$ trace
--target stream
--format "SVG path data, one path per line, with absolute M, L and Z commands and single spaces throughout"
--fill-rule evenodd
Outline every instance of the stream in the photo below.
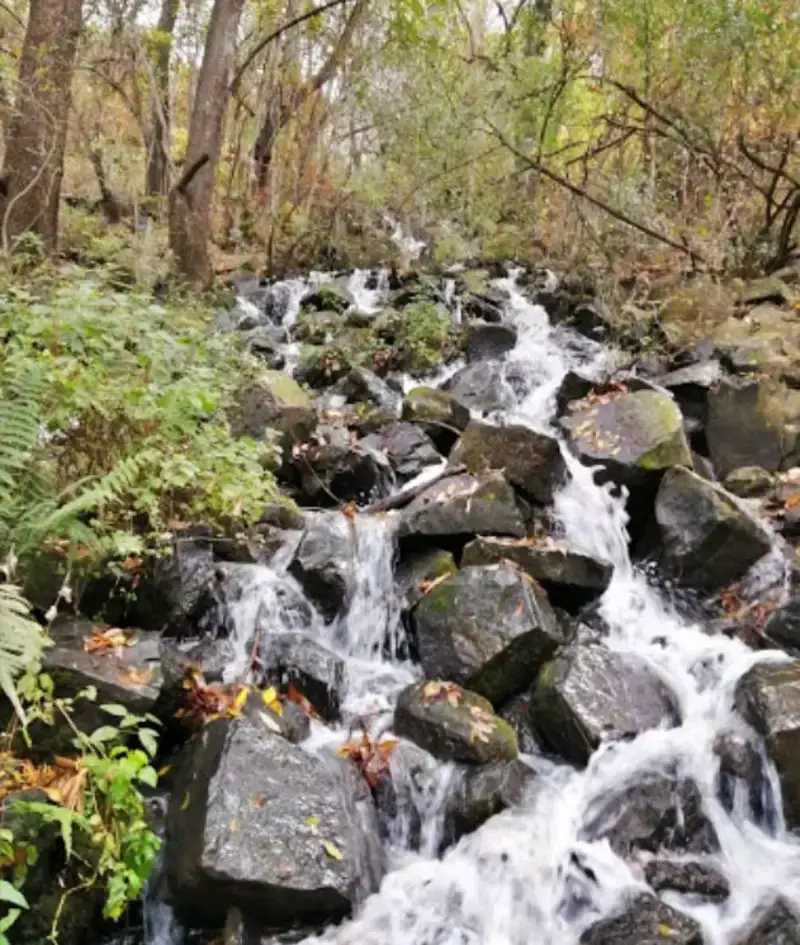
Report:
M 748 918 L 777 894 L 800 907 L 800 845 L 784 826 L 777 776 L 765 758 L 768 779 L 757 811 L 744 791 L 727 811 L 717 798 L 715 741 L 723 732 L 750 731 L 732 709 L 735 683 L 757 660 L 786 659 L 782 653 L 756 652 L 740 641 L 708 631 L 678 614 L 669 586 L 630 561 L 624 496 L 596 483 L 592 470 L 571 454 L 555 421 L 555 393 L 568 370 L 597 375 L 614 360 L 614 352 L 565 328 L 551 326 L 546 311 L 523 297 L 514 272 L 495 284 L 507 293 L 505 319 L 518 329 L 517 344 L 506 358 L 506 409 L 488 418 L 499 423 L 512 421 L 558 437 L 570 476 L 553 501 L 557 531 L 568 547 L 612 564 L 614 575 L 598 606 L 607 627 L 603 646 L 644 659 L 675 696 L 682 725 L 652 729 L 633 738 L 602 745 L 582 770 L 538 756 L 521 756 L 536 772 L 535 784 L 520 804 L 494 817 L 439 856 L 443 807 L 453 766 L 437 762 L 423 791 L 412 785 L 408 794 L 422 830 L 413 850 L 408 810 L 401 805 L 386 844 L 388 870 L 380 887 L 350 919 L 305 942 L 344 945 L 572 945 L 599 916 L 609 915 L 638 891 L 649 890 L 642 877 L 603 840 L 585 840 L 582 829 L 611 790 L 647 773 L 670 772 L 691 778 L 699 788 L 705 812 L 718 834 L 720 850 L 703 858 L 730 882 L 731 896 L 721 904 L 668 892 L 662 898 L 699 922 L 707 945 L 730 945 Z M 419 667 L 403 657 L 401 611 L 394 573 L 394 513 L 382 516 L 358 515 L 355 520 L 358 567 L 356 591 L 345 617 L 329 625 L 314 613 L 311 624 L 287 625 L 284 595 L 303 593 L 285 570 L 291 548 L 269 566 L 251 565 L 247 584 L 232 610 L 235 657 L 228 671 L 231 680 L 241 677 L 255 626 L 281 631 L 302 629 L 345 657 L 349 676 L 341 716 L 367 720 L 373 739 L 389 735 L 396 694 L 422 676 Z M 146 945 L 181 945 L 184 933 L 152 886 L 145 900 Z M 347 284 L 359 310 L 370 313 L 379 306 L 387 281 L 357 271 Z M 315 723 L 305 748 L 329 753 L 351 736 L 350 726 L 328 727 Z M 284 328 L 292 326 L 308 284 L 322 281 L 322 275 L 285 282 Z M 760 572 L 781 567 L 777 553 L 758 565 Z M 400 755 L 392 764 L 395 781 L 407 778 Z M 291 343 L 286 350 L 287 370 L 297 361 Z M 459 318 L 458 303 L 449 299 L 454 318 Z

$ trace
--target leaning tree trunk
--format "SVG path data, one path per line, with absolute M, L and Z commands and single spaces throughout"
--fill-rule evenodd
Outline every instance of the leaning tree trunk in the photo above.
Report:
M 213 276 L 209 252 L 214 183 L 221 150 L 225 112 L 229 94 L 229 78 L 234 59 L 237 28 L 244 0 L 215 0 L 211 16 L 189 129 L 189 137 L 182 176 L 170 195 L 170 243 L 179 272 L 187 282 L 197 285 L 209 285 Z
M 15 105 L 7 130 L 7 146 L 3 176 L 4 194 L 1 206 L 3 247 L 25 232 L 37 233 L 49 250 L 55 249 L 58 236 L 58 214 L 70 101 L 70 94 L 77 44 L 82 28 L 82 0 L 31 0 L 28 24 L 23 47 Z
M 151 139 L 149 143 L 148 163 L 146 177 L 146 190 L 149 195 L 166 195 L 169 191 L 169 147 L 171 116 L 169 86 L 169 72 L 174 30 L 180 6 L 180 0 L 163 0 L 157 28 L 157 51 L 154 63 L 154 77 Z

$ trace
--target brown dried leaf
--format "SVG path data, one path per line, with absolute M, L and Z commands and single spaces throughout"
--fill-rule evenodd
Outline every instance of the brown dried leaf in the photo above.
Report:
M 135 634 L 131 631 L 118 628 L 109 628 L 105 629 L 96 629 L 84 639 L 84 651 L 93 652 L 134 646 L 136 642 Z

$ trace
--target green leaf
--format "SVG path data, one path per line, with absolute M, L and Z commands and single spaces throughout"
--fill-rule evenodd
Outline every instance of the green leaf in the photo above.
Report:
M 344 855 L 338 847 L 330 841 L 326 840 L 323 843 L 324 850 L 329 857 L 340 862 L 344 859 Z
M 23 909 L 28 909 L 29 905 L 23 894 L 7 880 L 0 879 L 0 901 L 8 902 Z
M 118 704 L 104 704 L 99 707 L 103 712 L 116 717 L 123 718 L 129 714 L 128 710 L 123 706 Z
M 0 945 L 11 945 L 10 940 L 3 934 L 14 924 L 21 913 L 21 909 L 11 909 L 5 917 L 0 920 Z
M 151 729 L 145 728 L 139 730 L 138 737 L 142 745 L 151 757 L 155 757 L 158 747 L 158 733 Z
M 90 740 L 93 744 L 101 744 L 113 740 L 119 736 L 119 729 L 113 726 L 102 726 L 97 729 L 89 736 Z
M 154 768 L 150 766 L 146 766 L 139 770 L 137 777 L 139 781 L 152 788 L 156 788 L 158 781 L 158 775 Z

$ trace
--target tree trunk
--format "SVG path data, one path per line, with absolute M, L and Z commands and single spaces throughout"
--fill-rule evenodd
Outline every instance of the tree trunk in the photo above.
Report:
M 169 149 L 171 114 L 169 87 L 169 72 L 174 30 L 180 7 L 180 0 L 163 0 L 157 28 L 157 52 L 154 63 L 154 80 L 152 114 L 152 130 L 149 148 L 146 181 L 146 190 L 149 195 L 167 195 L 169 191 Z
M 294 88 L 284 95 L 282 91 L 280 99 L 276 107 L 270 106 L 265 120 L 261 128 L 253 150 L 253 158 L 256 170 L 256 181 L 259 189 L 263 189 L 266 184 L 274 146 L 281 131 L 291 119 L 310 98 L 324 87 L 336 74 L 342 63 L 359 25 L 368 9 L 368 0 L 357 0 L 345 23 L 343 30 L 327 58 L 316 73 L 308 82 L 299 88 Z
M 211 16 L 190 124 L 183 176 L 170 195 L 170 243 L 180 274 L 191 284 L 203 286 L 211 283 L 213 275 L 208 248 L 211 232 L 214 183 L 221 150 L 225 114 L 229 93 L 229 77 L 234 62 L 237 28 L 244 0 L 215 0 Z
M 14 112 L 9 123 L 4 172 L 4 195 L 2 203 L 2 241 L 5 249 L 15 237 L 29 231 L 39 234 L 48 250 L 56 249 L 58 234 L 58 215 L 69 110 L 71 85 L 78 40 L 82 29 L 82 0 L 31 0 L 28 24 L 23 47 Z

